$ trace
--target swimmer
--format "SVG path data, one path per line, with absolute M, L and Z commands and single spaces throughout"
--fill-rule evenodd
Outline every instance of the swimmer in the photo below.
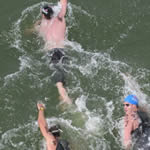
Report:
M 125 113 L 124 122 L 124 133 L 123 142 L 126 150 L 128 150 L 131 148 L 132 144 L 134 144 L 133 148 L 135 149 L 133 150 L 138 150 L 139 146 L 141 147 L 139 148 L 144 148 L 144 150 L 149 150 L 150 148 L 150 146 L 147 147 L 146 144 L 147 141 L 148 143 L 148 138 L 150 134 L 150 124 L 149 119 L 146 113 L 147 112 L 142 111 L 139 106 L 138 99 L 135 95 L 128 95 L 124 100 L 124 109 Z M 145 133 L 148 133 L 146 136 Z
M 46 144 L 47 150 L 70 150 L 69 145 L 69 143 L 65 140 L 59 139 L 60 135 L 60 134 L 62 131 L 59 125 L 57 125 L 51 126 L 48 130 L 48 126 L 45 118 L 44 113 L 45 108 L 43 104 L 39 103 L 38 102 L 37 107 L 39 112 L 38 113 L 38 123 L 40 130 L 46 141 Z
M 66 26 L 65 17 L 67 6 L 67 0 L 60 0 L 61 8 L 61 9 L 57 16 L 54 15 L 54 11 L 52 6 L 46 5 L 45 5 L 41 8 L 41 12 L 42 16 L 41 20 L 37 21 L 36 26 L 36 30 L 39 34 L 39 35 L 43 37 L 44 41 L 45 41 L 47 46 L 46 47 L 47 50 L 51 50 L 57 48 L 64 48 L 64 43 L 66 30 Z
M 57 64 L 60 63 L 62 63 L 65 57 L 64 50 L 64 43 L 66 30 L 66 26 L 65 17 L 67 6 L 67 0 L 60 0 L 61 8 L 61 9 L 57 16 L 54 16 L 54 11 L 52 6 L 46 5 L 41 9 L 42 17 L 42 19 L 35 24 L 35 28 L 39 35 L 43 37 L 46 46 L 45 49 L 47 49 L 47 55 L 50 55 L 51 63 L 55 65 L 53 66 L 57 66 L 56 69 L 56 73 L 54 76 L 54 81 L 58 90 L 60 96 L 60 100 L 68 104 L 71 104 L 72 102 L 67 93 L 67 91 L 64 86 L 65 80 L 65 78 L 63 68 L 59 68 Z

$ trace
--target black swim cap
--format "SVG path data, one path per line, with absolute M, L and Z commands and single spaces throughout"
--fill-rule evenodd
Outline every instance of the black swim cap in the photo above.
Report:
M 51 19 L 53 14 L 54 13 L 52 8 L 50 6 L 46 5 L 44 5 L 42 9 L 42 15 L 43 13 L 46 18 L 47 19 Z
M 60 132 L 63 132 L 61 129 L 60 125 L 54 125 L 50 127 L 48 131 L 52 133 L 54 135 L 52 136 L 59 137 L 60 136 Z

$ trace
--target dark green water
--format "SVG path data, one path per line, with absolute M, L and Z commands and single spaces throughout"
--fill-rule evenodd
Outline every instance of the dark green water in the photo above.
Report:
M 40 17 L 39 9 L 43 2 L 39 0 L 14 0 L 16 1 L 0 0 L 0 8 L 0 64 L 0 112 L 1 116 L 0 123 L 0 150 L 39 150 L 43 149 L 44 142 L 37 125 L 37 113 L 36 103 L 40 100 L 46 104 L 46 115 L 48 123 L 59 123 L 64 131 L 62 137 L 68 139 L 73 150 L 122 150 L 121 137 L 121 121 L 123 114 L 122 101 L 125 96 L 132 93 L 137 95 L 141 103 L 150 104 L 150 41 L 150 0 L 99 0 L 95 1 L 87 0 L 70 0 L 68 6 L 68 11 L 66 16 L 67 26 L 67 36 L 65 52 L 70 59 L 69 63 L 66 67 L 68 72 L 67 79 L 67 89 L 69 94 L 72 99 L 74 104 L 71 108 L 65 109 L 59 104 L 58 94 L 51 78 L 53 71 L 49 68 L 44 56 L 42 49 L 43 45 L 43 41 L 37 35 L 27 33 L 27 29 L 32 27 L 33 23 Z M 53 0 L 51 4 L 58 4 Z

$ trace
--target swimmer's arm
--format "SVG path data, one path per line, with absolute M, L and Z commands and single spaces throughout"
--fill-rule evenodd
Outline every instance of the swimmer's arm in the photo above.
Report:
M 131 145 L 131 134 L 133 126 L 133 122 L 131 121 L 129 122 L 128 123 L 125 127 L 124 125 L 124 136 L 123 141 L 125 148 L 125 150 L 129 150 Z
M 40 31 L 39 30 L 39 27 L 41 23 L 41 20 L 37 20 L 39 21 L 36 21 L 32 27 L 28 29 L 25 30 L 25 34 L 30 34 L 36 32 Z
M 58 13 L 58 18 L 61 19 L 63 19 L 64 15 L 65 16 L 67 8 L 67 0 L 60 0 L 61 6 L 61 10 L 59 14 Z
M 45 107 L 44 108 L 43 104 L 37 104 L 38 110 L 39 110 L 38 115 L 38 122 L 40 130 L 42 134 L 45 138 L 48 136 L 48 128 L 46 120 L 44 115 L 44 111 Z
M 49 150 L 52 149 L 56 149 L 57 143 L 57 142 L 54 136 L 49 132 L 48 133 L 48 128 L 46 120 L 45 121 L 44 110 L 45 108 L 43 104 L 37 104 L 38 110 L 39 110 L 38 117 L 38 123 L 42 134 L 46 140 L 47 145 L 47 149 Z
M 34 31 L 32 32 L 38 32 L 39 30 L 40 25 L 41 23 L 41 19 L 37 21 L 34 23 L 33 29 Z
M 34 25 L 35 26 L 37 26 L 41 24 L 41 19 L 39 20 L 37 20 Z

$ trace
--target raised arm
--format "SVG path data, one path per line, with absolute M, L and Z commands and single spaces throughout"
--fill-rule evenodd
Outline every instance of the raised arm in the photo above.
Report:
M 58 13 L 58 17 L 62 19 L 65 15 L 66 14 L 67 6 L 67 0 L 60 0 L 61 6 L 61 10 L 59 14 Z
M 45 119 L 44 112 L 45 108 L 43 104 L 39 104 L 38 102 L 37 107 L 39 111 L 38 114 L 38 123 L 42 134 L 46 139 L 48 132 L 48 128 L 47 123 Z
M 43 104 L 37 104 L 37 107 L 39 111 L 38 116 L 38 123 L 42 134 L 46 140 L 47 149 L 49 150 L 52 149 L 56 149 L 57 143 L 56 139 L 55 138 L 52 134 L 48 132 L 48 128 L 47 123 L 45 119 L 44 112 L 45 108 Z

